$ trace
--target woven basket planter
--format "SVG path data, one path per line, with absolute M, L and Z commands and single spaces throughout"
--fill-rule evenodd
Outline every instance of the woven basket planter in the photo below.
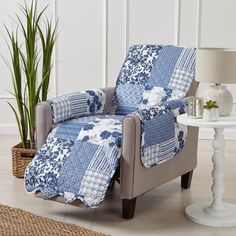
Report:
M 23 178 L 24 176 L 25 170 L 28 165 L 32 160 L 36 153 L 36 149 L 34 149 L 22 148 L 22 144 L 20 143 L 11 148 L 12 154 L 12 167 L 13 175 L 19 178 Z M 28 145 L 26 146 L 29 146 L 29 142 Z

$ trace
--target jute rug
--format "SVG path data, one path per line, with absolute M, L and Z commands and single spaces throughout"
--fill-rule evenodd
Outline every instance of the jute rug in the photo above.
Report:
M 0 235 L 3 236 L 55 236 L 97 236 L 104 236 L 104 234 L 99 233 L 83 228 L 70 224 L 48 219 L 43 217 L 37 216 L 33 214 L 20 209 L 18 209 L 3 205 L 0 204 Z

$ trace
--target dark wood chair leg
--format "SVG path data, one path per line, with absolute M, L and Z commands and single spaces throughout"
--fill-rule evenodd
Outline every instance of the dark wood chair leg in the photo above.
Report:
M 132 219 L 134 216 L 135 209 L 136 203 L 136 198 L 132 198 L 134 199 L 122 199 L 122 215 L 124 219 Z
M 185 189 L 186 189 L 190 188 L 193 172 L 193 170 L 181 176 L 181 187 Z

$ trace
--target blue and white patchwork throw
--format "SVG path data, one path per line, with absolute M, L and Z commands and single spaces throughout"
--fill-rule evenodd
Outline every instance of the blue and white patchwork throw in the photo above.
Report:
M 176 117 L 181 114 L 185 113 L 186 104 L 184 100 L 174 100 L 167 102 L 162 103 L 148 109 L 142 109 L 134 113 L 138 115 L 141 121 L 142 142 L 141 145 L 141 159 L 144 166 L 148 168 L 155 166 L 164 162 L 172 158 L 178 154 L 184 147 L 186 141 L 187 131 L 186 126 L 178 124 Z
M 59 195 L 69 202 L 79 199 L 89 208 L 98 207 L 104 199 L 106 191 L 115 172 L 119 165 L 119 160 L 121 155 L 122 121 L 126 115 L 132 113 L 137 115 L 141 122 L 141 159 L 144 166 L 148 168 L 161 164 L 179 154 L 185 145 L 187 129 L 176 122 L 176 116 L 185 112 L 185 103 L 183 99 L 186 95 L 194 79 L 195 73 L 195 60 L 196 50 L 192 48 L 158 45 L 134 45 L 130 49 L 120 72 L 116 85 L 115 92 L 109 114 L 103 115 L 106 98 L 105 93 L 99 89 L 84 91 L 58 97 L 48 101 L 52 108 L 53 114 L 53 128 L 46 141 L 26 170 L 25 175 L 25 187 L 27 192 L 40 191 L 47 199 Z
M 103 200 L 108 186 L 119 164 L 121 142 L 122 116 L 98 115 L 74 119 L 58 124 L 49 135 L 46 142 L 39 151 L 36 156 L 26 169 L 25 176 L 25 189 L 30 193 L 38 190 L 47 198 L 51 198 L 58 195 L 62 196 L 66 202 L 71 202 L 79 198 L 86 206 L 91 208 L 99 206 Z

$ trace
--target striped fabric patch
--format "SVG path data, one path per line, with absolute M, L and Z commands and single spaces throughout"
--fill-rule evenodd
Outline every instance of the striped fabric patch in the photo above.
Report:
M 196 52 L 197 51 L 193 48 L 184 48 L 181 53 L 177 62 L 176 65 L 177 68 L 182 68 L 180 69 L 185 70 L 193 72 L 195 69 Z
M 166 46 L 161 49 L 161 50 L 158 57 L 157 58 L 152 71 L 148 82 L 148 86 L 156 86 L 166 88 L 168 85 L 174 70 L 176 66 L 177 61 L 183 49 L 184 48 L 172 46 Z
M 164 142 L 159 145 L 160 149 L 159 162 L 160 163 L 169 159 L 170 157 L 171 159 L 174 155 L 175 142 L 175 138 L 172 138 Z
M 105 172 L 111 174 L 110 171 L 113 170 L 114 170 L 118 163 L 117 162 L 117 156 L 119 156 L 119 150 L 116 148 L 108 147 L 104 147 L 100 146 L 97 150 L 93 157 L 88 167 L 88 169 L 95 169 L 98 171 Z
M 100 89 L 92 89 L 94 90 L 81 91 L 62 96 L 56 97 L 49 100 L 47 102 L 51 105 L 53 113 L 53 124 L 56 124 L 73 118 L 77 118 L 81 116 L 100 114 L 103 112 L 106 99 L 106 96 L 104 92 Z
M 88 106 L 87 102 L 87 98 L 85 93 L 74 93 L 76 94 L 68 95 L 68 98 L 71 105 L 71 111 L 72 115 L 76 115 L 78 113 L 85 113 L 87 110 L 87 106 Z

